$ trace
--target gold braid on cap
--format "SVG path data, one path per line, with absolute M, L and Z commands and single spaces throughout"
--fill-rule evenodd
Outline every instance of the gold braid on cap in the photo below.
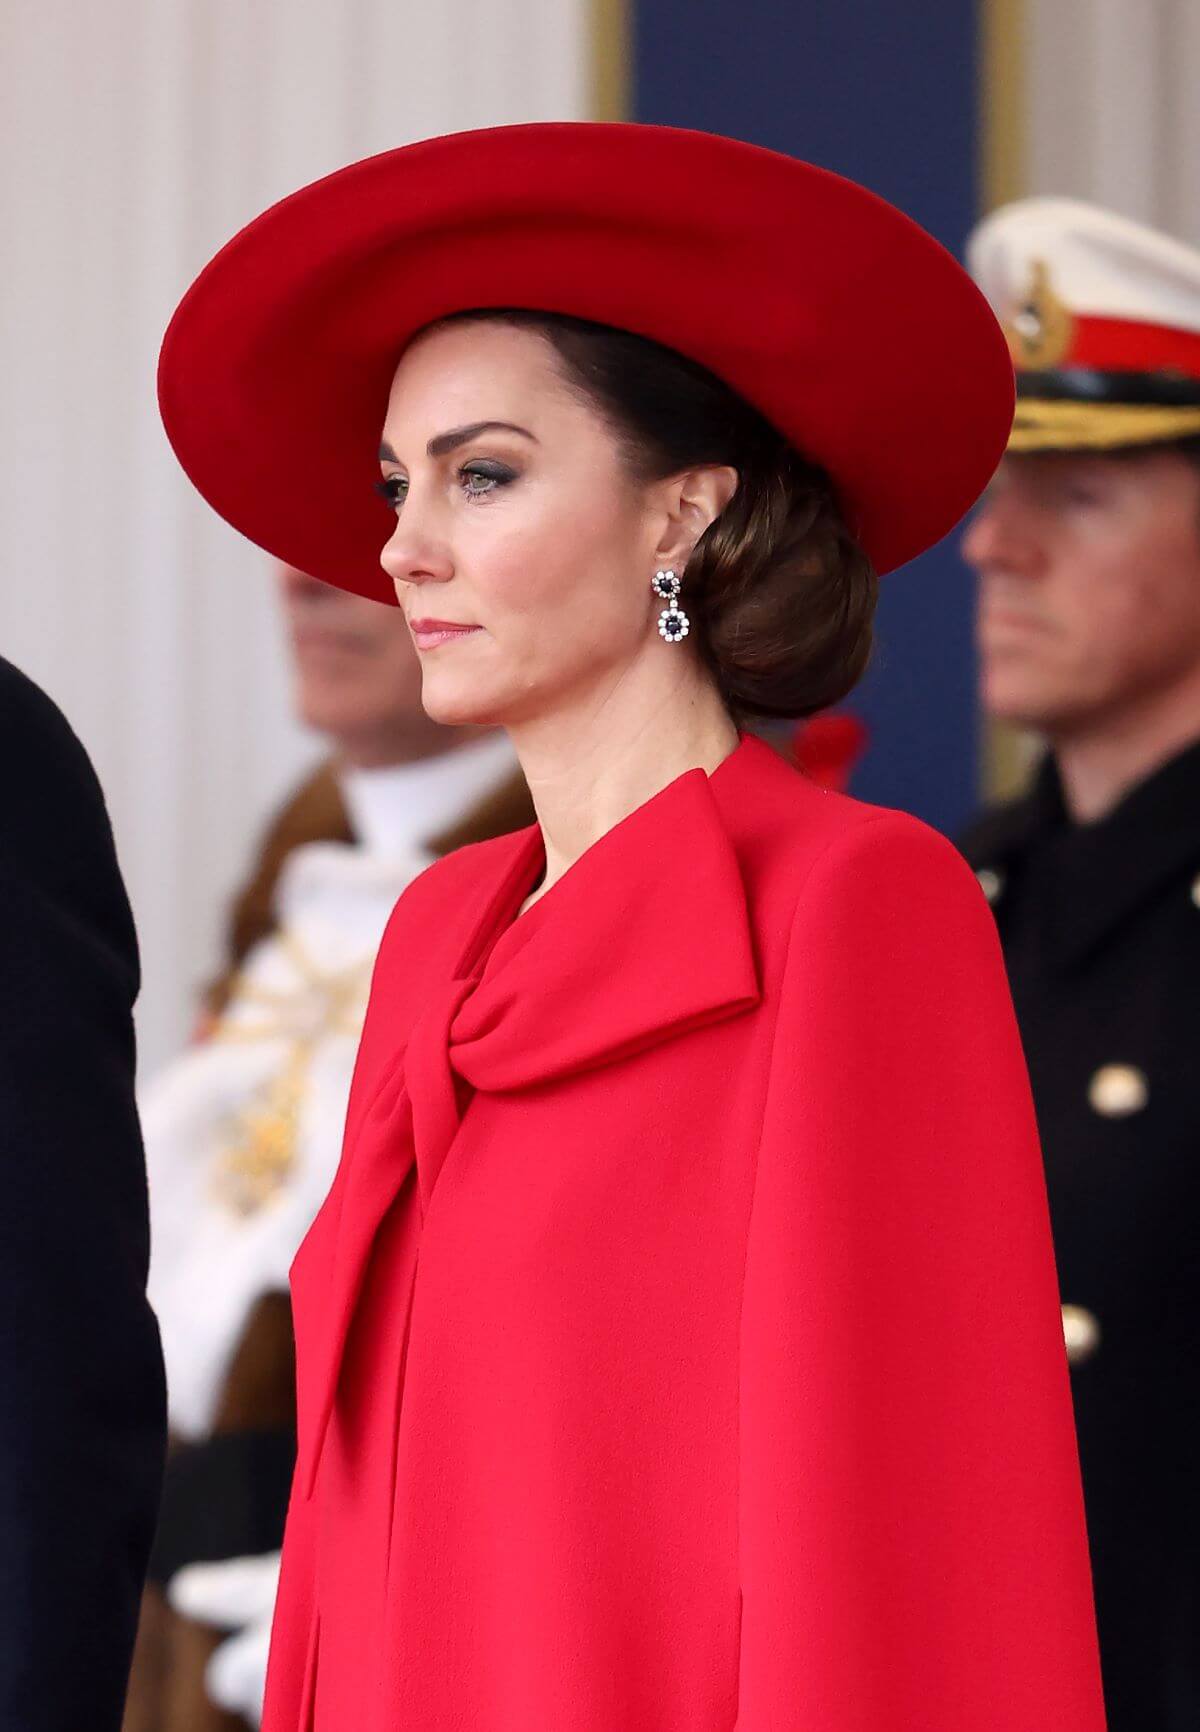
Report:
M 1018 398 L 1008 450 L 1018 452 L 1086 449 L 1099 450 L 1164 442 L 1200 434 L 1200 405 L 1125 404 L 1029 398 Z
M 1200 433 L 1200 404 L 1124 403 L 1018 395 L 1008 450 L 1015 452 L 1102 450 L 1172 441 Z M 1049 268 L 1043 259 L 1032 261 L 1029 291 L 1003 326 L 1018 371 L 1050 372 L 1069 354 L 1075 333 L 1075 317 L 1052 289 Z

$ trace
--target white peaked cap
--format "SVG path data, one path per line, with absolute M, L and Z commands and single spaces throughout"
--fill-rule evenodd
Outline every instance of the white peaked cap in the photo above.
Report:
M 1039 264 L 1045 268 L 1055 295 L 1075 314 L 1135 321 L 1200 333 L 1200 250 L 1123 216 L 1079 200 L 1045 197 L 1025 199 L 999 208 L 976 227 L 968 246 L 968 267 L 1000 317 L 1006 320 L 1024 302 Z
M 1200 250 L 1118 214 L 1076 199 L 1030 198 L 1001 207 L 979 224 L 967 245 L 969 267 L 1005 327 L 1017 372 L 1018 402 L 1009 449 L 1019 451 L 1107 449 L 1176 441 L 1200 435 Z

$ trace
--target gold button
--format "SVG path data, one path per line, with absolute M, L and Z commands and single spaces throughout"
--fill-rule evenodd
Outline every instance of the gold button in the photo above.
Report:
M 1111 1064 L 1099 1068 L 1091 1079 L 1088 1090 L 1089 1103 L 1095 1112 L 1106 1117 L 1122 1117 L 1131 1115 L 1143 1109 L 1148 1102 L 1148 1084 L 1145 1074 L 1137 1067 L 1121 1064 Z
M 981 868 L 976 875 L 985 897 L 989 904 L 994 904 L 999 898 L 1003 890 L 1004 882 L 1002 875 L 996 870 L 989 868 Z
M 1070 1304 L 1063 1304 L 1061 1309 L 1064 1340 L 1068 1360 L 1071 1365 L 1082 1364 L 1093 1356 L 1100 1344 L 1101 1332 L 1097 1318 L 1086 1308 Z

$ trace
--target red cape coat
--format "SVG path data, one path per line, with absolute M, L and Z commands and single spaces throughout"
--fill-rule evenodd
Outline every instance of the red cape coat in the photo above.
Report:
M 607 833 L 525 914 L 514 918 L 544 862 L 538 827 L 452 854 L 419 877 L 398 902 L 378 959 L 337 1180 L 292 1269 L 299 1356 L 300 1447 L 269 1672 L 265 1732 L 1053 1732 L 1103 1732 L 1081 1495 L 1042 1171 L 1025 1071 L 992 919 L 971 872 L 948 842 L 912 819 L 820 790 L 750 735 L 712 775 L 689 771 Z

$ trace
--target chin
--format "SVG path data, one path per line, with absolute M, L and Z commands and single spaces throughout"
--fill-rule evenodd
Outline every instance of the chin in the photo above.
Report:
M 1003 678 L 992 678 L 984 681 L 982 696 L 984 709 L 990 719 L 1018 728 L 1049 735 L 1069 722 L 1076 709 L 1065 694 L 1043 687 L 1037 683 Z
M 498 713 L 495 701 L 485 692 L 460 688 L 441 687 L 435 682 L 427 681 L 422 690 L 422 705 L 427 716 L 436 723 L 447 726 L 494 726 L 503 724 L 503 715 Z

